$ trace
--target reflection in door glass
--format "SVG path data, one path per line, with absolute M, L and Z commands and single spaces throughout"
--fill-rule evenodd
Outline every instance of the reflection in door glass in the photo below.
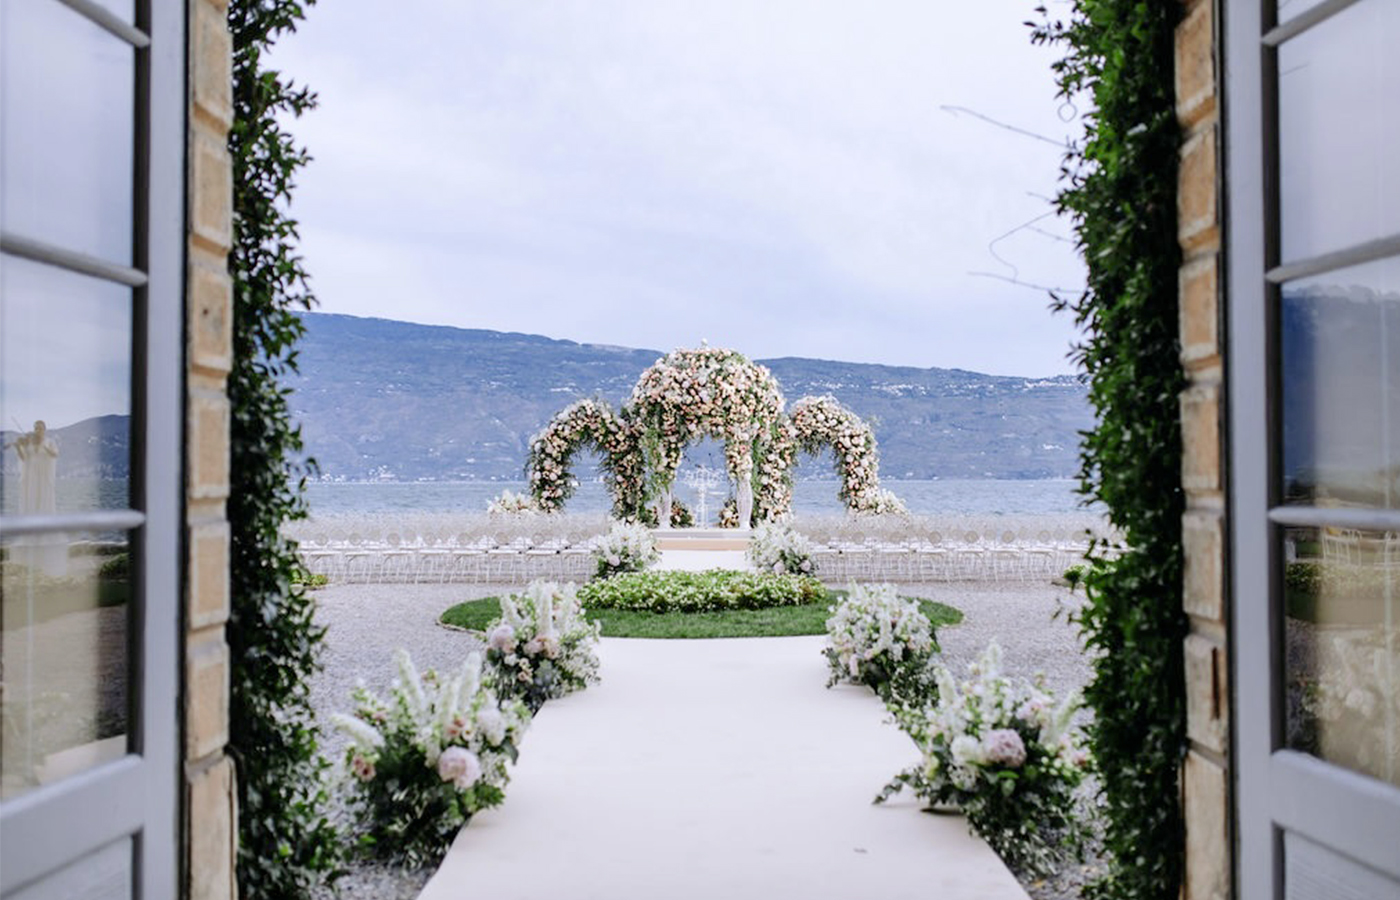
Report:
M 1288 283 L 1281 289 L 1280 328 L 1283 491 L 1286 503 L 1400 509 L 1400 258 L 1391 258 Z
M 0 669 L 4 687 L 0 695 L 0 797 L 8 798 L 126 754 L 129 699 L 128 609 L 132 581 L 126 534 L 40 534 L 6 535 L 0 550 Z
M 1327 528 L 1295 528 L 1284 533 L 1287 746 L 1400 786 L 1400 533 Z
M 0 482 L 0 510 L 3 514 L 68 513 L 128 507 L 131 405 L 131 290 L 126 287 L 16 257 L 0 255 L 0 434 L 3 438 L 3 478 Z

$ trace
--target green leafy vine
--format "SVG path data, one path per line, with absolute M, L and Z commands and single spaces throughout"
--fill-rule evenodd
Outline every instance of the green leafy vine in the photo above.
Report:
M 314 603 L 307 591 L 294 543 L 282 535 L 282 524 L 306 515 L 301 490 L 315 463 L 303 462 L 300 429 L 292 420 L 283 379 L 297 368 L 295 345 L 305 331 L 296 311 L 310 308 L 314 301 L 297 248 L 297 224 L 286 212 L 296 173 L 310 158 L 278 121 L 287 114 L 297 116 L 316 105 L 315 95 L 268 68 L 263 54 L 304 16 L 303 3 L 286 0 L 233 0 L 227 10 L 233 46 L 234 121 L 228 141 L 233 165 L 233 247 L 228 260 L 234 286 L 233 366 L 228 385 L 232 409 L 230 439 L 231 613 L 228 631 L 231 659 L 229 752 L 237 767 L 239 818 L 237 878 L 242 897 L 303 898 L 338 873 L 343 854 L 341 838 L 322 813 L 328 799 L 323 776 L 328 765 L 318 748 L 308 688 L 324 632 L 313 620 Z
M 1109 862 L 1108 873 L 1089 890 L 1092 897 L 1175 900 L 1181 885 L 1184 835 L 1177 782 L 1185 745 L 1181 521 L 1183 506 L 1178 395 L 1184 385 L 1178 346 L 1176 177 L 1180 132 L 1174 113 L 1174 32 L 1182 4 L 1142 0 L 1075 0 L 1065 20 L 1056 20 L 1041 6 L 1032 42 L 1063 45 L 1068 54 L 1053 66 L 1062 100 L 1089 104 L 1085 132 L 1065 156 L 1057 208 L 1073 220 L 1088 272 L 1087 289 L 1077 297 L 1054 297 L 1054 308 L 1071 313 L 1086 336 L 1072 354 L 1086 378 L 1098 425 L 1084 435 L 1079 476 L 1081 493 L 1104 504 L 1125 542 L 1116 556 L 1096 546 L 1084 580 L 1088 600 L 1077 621 L 1096 662 L 1086 698 L 1097 714 L 1091 736 L 1099 768 Z

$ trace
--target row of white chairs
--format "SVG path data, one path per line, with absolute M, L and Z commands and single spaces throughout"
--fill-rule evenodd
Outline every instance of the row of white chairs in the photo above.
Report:
M 412 547 L 389 543 L 348 547 L 305 545 L 300 546 L 304 561 L 311 573 L 325 575 L 330 582 L 361 583 L 524 583 L 533 579 L 584 580 L 593 574 L 595 563 L 591 545 L 479 547 L 475 545 Z M 1007 544 L 995 547 L 970 546 L 846 544 L 814 548 L 813 558 L 818 576 L 831 582 L 877 580 L 912 582 L 939 581 L 1019 581 L 1044 580 L 1060 574 L 1082 558 L 1084 546 Z
M 302 545 L 301 554 L 309 572 L 325 576 L 332 583 L 524 583 L 539 578 L 581 581 L 593 574 L 595 564 L 592 548 L 585 546 L 547 547 L 409 547 L 367 546 L 351 549 Z
M 828 580 L 888 580 L 901 582 L 956 581 L 1029 581 L 1053 578 L 1081 560 L 1085 549 L 1083 545 L 1031 545 L 1009 544 L 991 547 L 972 545 L 864 545 L 816 548 L 813 558 L 819 575 Z

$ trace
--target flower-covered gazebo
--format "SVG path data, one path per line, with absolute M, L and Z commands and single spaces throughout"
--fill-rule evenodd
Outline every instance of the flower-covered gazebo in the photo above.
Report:
M 735 487 L 733 499 L 740 528 L 786 516 L 792 503 L 792 470 L 799 451 L 815 453 L 828 446 L 833 450 L 841 483 L 839 495 L 849 510 L 858 513 L 904 512 L 903 503 L 879 485 L 876 440 L 869 426 L 832 396 L 809 397 L 796 401 L 789 416 L 779 384 L 769 370 L 733 350 L 706 347 L 675 350 L 644 371 L 621 411 L 600 400 L 580 400 L 565 408 L 531 440 L 527 471 L 533 503 L 543 512 L 560 511 L 576 486 L 570 463 L 579 448 L 590 444 L 601 453 L 615 517 L 658 522 L 663 529 L 672 523 L 674 481 L 687 445 L 708 436 L 723 441 L 727 471 Z

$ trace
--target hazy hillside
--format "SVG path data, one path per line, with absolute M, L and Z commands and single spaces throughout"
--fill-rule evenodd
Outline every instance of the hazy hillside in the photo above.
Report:
M 357 479 L 392 476 L 398 479 L 519 479 L 529 438 L 561 407 L 577 397 L 600 396 L 617 405 L 626 397 L 639 374 L 662 354 L 658 351 L 591 345 L 521 334 L 433 326 L 323 314 L 307 314 L 308 333 L 300 352 L 301 377 L 294 381 L 293 407 L 303 423 L 307 446 L 327 477 Z M 1038 478 L 1070 476 L 1076 468 L 1078 432 L 1092 424 L 1082 386 L 1069 376 L 1041 380 L 983 375 L 959 370 L 905 368 L 794 358 L 761 361 L 772 369 L 789 401 L 808 394 L 831 393 L 862 416 L 874 419 L 886 478 L 975 477 Z

